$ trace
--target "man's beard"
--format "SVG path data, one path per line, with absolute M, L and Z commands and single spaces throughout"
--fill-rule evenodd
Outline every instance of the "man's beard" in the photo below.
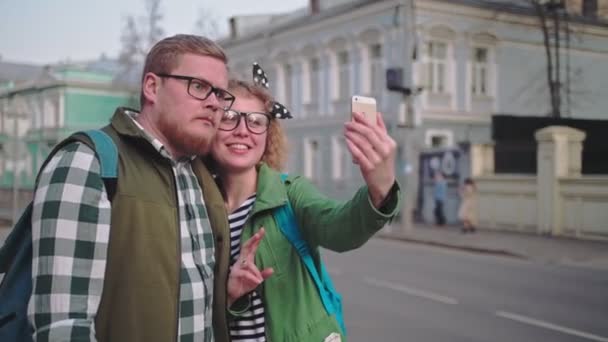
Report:
M 200 134 L 195 135 L 188 131 L 188 124 L 184 124 L 180 125 L 177 121 L 166 120 L 167 116 L 163 115 L 160 120 L 160 129 L 162 133 L 168 141 L 172 148 L 175 149 L 174 153 L 178 153 L 182 156 L 192 156 L 205 155 L 209 152 L 212 138 L 213 138 L 210 131 L 208 135 Z M 201 123 L 192 123 L 196 125 Z

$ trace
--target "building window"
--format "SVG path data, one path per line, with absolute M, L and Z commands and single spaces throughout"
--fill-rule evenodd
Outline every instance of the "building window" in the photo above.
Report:
M 307 178 L 316 183 L 320 180 L 321 172 L 321 153 L 319 144 L 318 139 L 306 138 L 304 144 L 304 174 Z
M 47 128 L 53 127 L 57 127 L 58 123 L 58 110 L 56 102 L 49 98 L 47 94 L 47 98 L 44 99 L 44 104 L 42 116 L 43 118 L 42 123 L 42 127 Z
M 436 93 L 446 93 L 447 75 L 447 44 L 444 42 L 432 41 L 427 44 L 428 70 L 428 86 L 430 91 Z
M 430 129 L 425 132 L 425 142 L 428 147 L 433 148 L 445 148 L 453 146 L 453 132 L 449 130 L 437 129 Z
M 284 100 L 284 104 L 289 107 L 293 106 L 292 105 L 292 91 L 293 69 L 291 65 L 290 64 L 286 64 L 285 63 L 283 73 L 284 71 L 284 90 L 285 88 L 284 96 L 285 96 Z
M 332 139 L 332 180 L 341 180 L 348 179 L 352 178 L 352 168 L 350 164 L 352 160 L 352 157 L 346 145 L 344 137 L 340 136 L 333 136 Z
M 433 135 L 432 137 L 431 135 L 431 140 L 430 147 L 435 148 L 439 148 L 448 146 L 447 145 L 447 137 L 443 135 Z
M 488 87 L 489 83 L 489 73 L 488 52 L 488 48 L 479 47 L 475 47 L 472 52 L 473 56 L 471 76 L 472 76 L 471 83 L 471 94 L 481 96 L 489 95 L 489 91 Z
M 339 81 L 339 99 L 348 99 L 350 96 L 350 66 L 349 55 L 347 51 L 340 51 L 337 56 L 338 61 Z
M 309 112 L 313 112 L 318 111 L 318 107 L 320 94 L 319 91 L 321 76 L 321 72 L 319 59 L 315 57 L 310 59 L 309 63 L 310 69 L 310 101 L 311 107 Z
M 370 66 L 371 91 L 373 95 L 377 96 L 381 93 L 384 88 L 384 75 L 383 56 L 382 45 L 378 43 L 379 44 L 373 44 L 369 46 Z

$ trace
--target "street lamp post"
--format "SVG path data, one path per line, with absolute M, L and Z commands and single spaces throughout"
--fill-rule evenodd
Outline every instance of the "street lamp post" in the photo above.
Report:
M 398 27 L 399 32 L 397 36 L 399 40 L 399 56 L 396 62 L 397 67 L 387 69 L 386 78 L 387 87 L 390 91 L 397 92 L 400 96 L 397 126 L 402 134 L 399 140 L 401 147 L 401 153 L 399 157 L 403 164 L 399 165 L 399 172 L 402 176 L 404 195 L 401 226 L 402 232 L 406 233 L 413 228 L 413 213 L 417 196 L 418 178 L 418 160 L 417 146 L 415 139 L 416 127 L 421 123 L 412 100 L 423 90 L 413 86 L 411 50 L 408 45 L 415 41 L 415 17 L 413 0 L 399 0 L 399 23 Z M 409 80 L 404 81 L 404 74 L 409 74 Z

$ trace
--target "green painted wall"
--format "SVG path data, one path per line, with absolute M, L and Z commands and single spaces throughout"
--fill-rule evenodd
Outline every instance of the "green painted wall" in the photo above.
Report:
M 80 129 L 87 127 L 96 127 L 106 125 L 117 107 L 122 106 L 129 106 L 131 97 L 130 94 L 118 94 L 114 95 L 107 93 L 87 93 L 76 90 L 67 90 L 65 97 L 65 118 L 64 125 L 68 128 Z
M 137 99 L 137 94 L 134 96 L 128 93 L 117 93 L 113 94 L 107 91 L 82 91 L 78 89 L 67 89 L 65 93 L 64 106 L 65 110 L 64 117 L 64 126 L 56 129 L 52 136 L 56 136 L 59 140 L 66 137 L 75 131 L 85 129 L 102 127 L 108 123 L 116 108 L 122 106 L 127 106 L 134 107 L 133 101 Z M 31 131 L 26 135 L 28 150 L 32 157 L 32 177 L 28 177 L 26 173 L 23 173 L 20 178 L 20 182 L 21 188 L 29 189 L 33 188 L 37 172 L 40 167 L 39 163 L 43 161 L 37 159 L 39 151 L 45 159 L 50 151 L 47 139 L 43 138 L 40 131 Z M 14 179 L 12 172 L 8 171 L 0 175 L 0 187 L 12 187 Z M 3 136 L 0 136 L 0 141 L 2 141 Z

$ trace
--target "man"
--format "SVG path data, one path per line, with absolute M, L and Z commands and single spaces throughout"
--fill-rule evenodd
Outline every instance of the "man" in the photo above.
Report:
M 445 226 L 446 220 L 444 210 L 445 206 L 445 202 L 447 198 L 447 183 L 441 171 L 437 171 L 435 174 L 433 192 L 433 196 L 435 204 L 434 211 L 435 218 L 435 222 L 437 226 Z
M 40 341 L 213 341 L 212 303 L 225 311 L 226 274 L 228 269 L 228 226 L 221 196 L 208 172 L 196 156 L 205 154 L 216 131 L 222 113 L 232 105 L 234 98 L 227 90 L 227 58 L 219 46 L 206 38 L 189 35 L 178 35 L 162 40 L 153 47 L 146 58 L 141 85 L 141 113 L 119 107 L 104 131 L 110 135 L 119 150 L 118 178 L 114 191 L 109 192 L 100 176 L 99 163 L 92 148 L 86 141 L 70 143 L 61 148 L 41 172 L 34 198 L 33 225 L 33 291 L 27 311 L 35 330 L 34 339 Z M 226 340 L 224 331 L 215 332 L 217 340 Z M 219 290 L 213 303 L 214 280 Z M 226 316 L 218 315 L 213 319 L 223 320 Z

